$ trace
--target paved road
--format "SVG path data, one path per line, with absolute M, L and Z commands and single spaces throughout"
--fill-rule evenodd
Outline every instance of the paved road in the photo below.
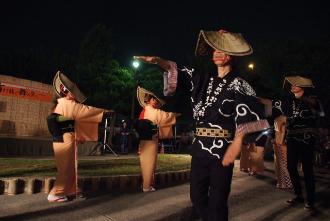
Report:
M 167 220 L 176 221 L 183 221 L 194 220 L 191 215 L 192 213 L 191 204 L 189 198 L 189 184 L 185 184 L 174 187 L 161 189 L 153 193 L 138 193 L 91 195 L 86 198 L 64 203 L 51 204 L 47 202 L 45 194 L 38 194 L 30 195 L 24 194 L 13 196 L 0 196 L 0 220 L 34 220 L 51 221 L 55 220 L 66 221 L 84 220 L 107 221 L 111 220 L 122 221 L 163 221 Z M 291 197 L 291 192 L 280 190 L 275 188 L 274 172 L 272 167 L 272 163 L 266 163 L 266 170 L 263 174 L 256 177 L 251 177 L 242 172 L 238 172 L 234 174 L 231 196 L 229 201 L 230 213 L 230 220 L 237 221 L 269 221 L 273 220 L 298 221 L 330 220 L 330 176 L 329 169 L 317 169 L 317 211 L 313 214 L 306 211 L 300 206 L 292 208 L 284 204 L 285 200 Z

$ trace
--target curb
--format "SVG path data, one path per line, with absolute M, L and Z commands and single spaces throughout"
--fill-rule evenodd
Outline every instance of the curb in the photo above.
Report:
M 84 193 L 100 191 L 110 191 L 114 190 L 126 192 L 132 192 L 141 190 L 141 183 L 142 179 L 141 175 L 119 175 L 115 176 L 87 177 L 78 177 L 78 186 L 82 191 Z M 46 177 L 42 178 L 32 177 L 28 177 L 24 178 L 0 178 L 0 195 L 4 195 L 30 194 L 41 193 L 39 192 L 49 193 L 53 186 L 55 181 L 55 177 Z M 179 170 L 181 171 L 165 172 L 156 173 L 155 181 L 157 186 L 162 187 L 175 185 L 184 183 L 189 181 L 190 177 L 190 170 Z

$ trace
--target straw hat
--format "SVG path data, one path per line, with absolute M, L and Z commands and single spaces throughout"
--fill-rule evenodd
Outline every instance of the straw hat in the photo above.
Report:
M 283 84 L 283 88 L 287 88 L 289 83 L 290 84 L 293 86 L 296 86 L 306 88 L 314 88 L 314 86 L 312 80 L 308 78 L 306 78 L 299 76 L 288 76 L 290 77 L 285 77 L 284 80 Z
M 58 97 L 63 97 L 63 94 L 67 91 L 71 92 L 74 96 L 77 101 L 81 103 L 82 103 L 87 99 L 84 95 L 79 89 L 76 85 L 76 84 L 72 82 L 69 78 L 59 71 L 58 71 L 55 76 L 53 80 L 53 87 L 55 92 Z
M 142 107 L 145 107 L 147 104 L 145 100 L 146 95 L 150 95 L 154 97 L 158 102 L 160 106 L 160 107 L 164 105 L 165 103 L 162 99 L 158 98 L 155 94 L 139 86 L 137 88 L 137 99 L 139 103 Z
M 243 56 L 247 55 L 252 54 L 253 50 L 252 48 L 246 41 L 240 33 L 233 33 L 222 30 L 216 31 L 207 31 L 201 30 L 198 39 L 195 52 L 195 56 L 202 56 L 206 55 L 211 54 L 213 48 L 215 50 L 219 50 L 227 54 L 233 56 Z

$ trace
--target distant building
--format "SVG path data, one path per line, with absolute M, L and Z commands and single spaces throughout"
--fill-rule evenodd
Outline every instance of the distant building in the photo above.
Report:
M 40 155 L 53 155 L 52 144 L 52 139 L 47 127 L 46 118 L 50 112 L 53 105 L 52 102 L 53 90 L 52 85 L 45 84 L 38 82 L 5 75 L 0 75 L 0 156 Z
M 47 115 L 50 113 L 52 105 L 52 85 L 42 83 L 38 82 L 5 75 L 0 75 L 0 136 L 10 136 L 19 137 L 23 136 L 28 137 L 50 137 L 47 127 L 46 120 Z

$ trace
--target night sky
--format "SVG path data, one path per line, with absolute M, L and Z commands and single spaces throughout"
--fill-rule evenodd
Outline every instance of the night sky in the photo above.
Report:
M 89 30 L 98 23 L 104 24 L 112 30 L 114 44 L 116 48 L 115 57 L 122 65 L 129 65 L 132 56 L 137 54 L 156 55 L 181 62 L 185 62 L 186 55 L 193 55 L 199 29 L 216 30 L 222 28 L 234 32 L 241 32 L 255 49 L 262 44 L 273 43 L 280 44 L 287 39 L 303 41 L 307 44 L 314 41 L 319 41 L 329 36 L 329 20 L 330 12 L 329 7 L 325 7 L 325 1 L 310 1 L 304 2 L 282 1 L 241 1 L 196 1 L 197 3 L 190 3 L 186 1 L 155 1 L 148 3 L 144 1 L 95 1 L 8 1 L 1 3 L 0 12 L 0 25 L 1 29 L 0 44 L 0 50 L 5 51 L 11 49 L 19 50 L 25 48 L 41 48 L 49 53 L 58 50 L 68 53 L 77 53 L 82 39 Z
M 281 91 L 282 75 L 301 66 L 300 70 L 306 71 L 310 74 L 319 73 L 317 78 L 313 77 L 323 90 L 318 94 L 325 95 L 329 87 L 329 61 L 330 53 L 326 46 L 313 52 L 316 59 L 307 58 L 316 41 L 319 45 L 326 41 L 329 46 L 330 38 L 330 8 L 326 6 L 326 1 L 315 0 L 306 2 L 300 1 L 234 1 L 210 0 L 186 1 L 182 0 L 146 1 L 97 0 L 89 1 L 41 1 L 37 0 L 27 1 L 17 1 L 13 0 L 1 3 L 0 12 L 0 74 L 11 75 L 23 78 L 35 80 L 46 83 L 50 83 L 54 73 L 60 68 L 55 60 L 56 55 L 67 56 L 77 60 L 81 42 L 89 31 L 98 24 L 104 25 L 111 30 L 113 45 L 115 49 L 113 58 L 119 62 L 121 66 L 130 67 L 133 55 L 155 55 L 178 62 L 179 66 L 191 64 L 199 31 L 224 29 L 233 32 L 241 32 L 254 49 L 254 55 L 246 57 L 258 65 L 258 59 L 265 58 L 267 70 L 261 68 L 262 79 L 260 84 L 266 86 L 257 88 L 267 95 Z M 39 63 L 34 59 L 31 63 L 31 69 L 24 69 L 25 65 L 29 65 L 28 57 L 21 66 L 14 62 L 16 58 L 20 62 L 20 52 L 24 53 L 30 50 L 34 52 L 40 50 L 44 60 Z M 185 110 L 189 102 L 189 97 L 182 103 L 182 95 L 173 98 L 172 107 L 178 112 Z M 293 47 L 293 51 L 305 45 L 308 50 L 299 50 L 297 57 L 294 53 L 286 56 L 284 50 L 289 44 L 298 42 Z M 330 109 L 330 102 L 327 97 L 323 96 L 326 108 Z M 301 59 L 301 52 L 307 59 Z M 178 82 L 187 83 L 184 79 Z M 308 65 L 302 66 L 301 62 Z M 16 56 L 12 59 L 11 55 Z

